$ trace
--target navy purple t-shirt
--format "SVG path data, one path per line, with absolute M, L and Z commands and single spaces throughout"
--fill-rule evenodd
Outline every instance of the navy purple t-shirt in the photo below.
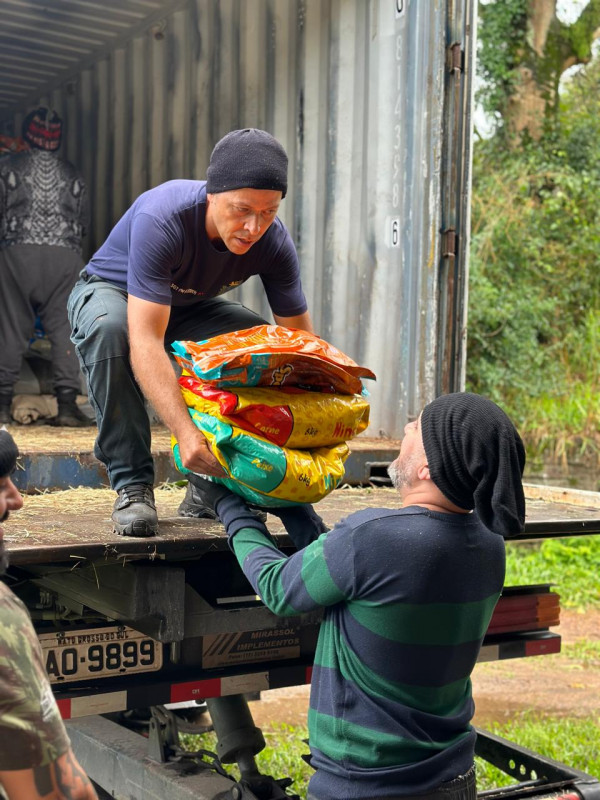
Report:
M 232 290 L 253 275 L 260 275 L 271 309 L 276 315 L 286 317 L 305 313 L 307 306 L 300 279 L 297 253 L 287 228 L 277 217 L 265 234 L 246 254 L 236 255 L 227 250 L 220 251 L 210 241 L 205 230 L 206 196 L 206 181 L 171 180 L 140 195 L 115 226 L 104 243 L 94 255 L 87 266 L 87 272 L 119 286 L 138 298 L 170 306 L 188 306 Z

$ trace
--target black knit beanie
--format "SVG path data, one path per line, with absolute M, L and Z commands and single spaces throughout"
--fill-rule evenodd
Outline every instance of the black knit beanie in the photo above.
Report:
M 15 467 L 18 456 L 18 448 L 12 437 L 6 429 L 0 429 L 0 478 L 4 478 L 11 474 Z
M 421 430 L 431 478 L 447 499 L 459 507 L 470 510 L 474 508 L 484 525 L 495 533 L 508 537 L 522 531 L 524 526 L 525 510 L 522 476 L 525 463 L 525 452 L 522 440 L 508 416 L 490 399 L 471 393 L 453 393 L 436 398 L 424 408 L 421 418 Z
M 207 193 L 219 193 L 243 188 L 247 188 L 282 191 L 282 199 L 287 193 L 287 176 L 288 158 L 282 145 L 268 132 L 253 128 L 231 131 L 217 143 L 212 152 L 208 168 L 206 189 Z

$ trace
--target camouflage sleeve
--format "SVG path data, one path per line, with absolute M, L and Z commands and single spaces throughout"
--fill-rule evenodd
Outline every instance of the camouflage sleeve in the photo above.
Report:
M 4 584 L 0 582 L 0 742 L 0 770 L 19 770 L 48 765 L 69 750 L 70 743 L 46 674 L 39 642 L 25 606 Z

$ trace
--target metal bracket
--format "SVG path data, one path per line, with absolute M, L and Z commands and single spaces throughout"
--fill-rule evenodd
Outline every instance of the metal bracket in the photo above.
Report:
M 163 706 L 152 706 L 150 710 L 148 753 L 150 758 L 161 763 L 177 763 L 193 772 L 199 769 L 213 770 L 224 777 L 230 778 L 217 754 L 203 749 L 192 752 L 184 750 L 180 747 L 177 720 L 177 716 L 171 711 Z M 240 764 L 243 777 L 239 782 L 233 783 L 223 800 L 283 800 L 301 800 L 298 794 L 288 794 L 285 790 L 294 782 L 289 778 L 275 779 L 267 775 L 263 775 L 253 768 L 245 774 Z
M 455 228 L 448 228 L 442 232 L 442 257 L 444 258 L 455 259 L 457 252 L 457 233 Z
M 600 781 L 587 774 L 483 730 L 476 728 L 477 736 L 475 754 L 507 774 L 521 781 L 518 785 L 501 789 L 495 789 L 480 793 L 480 797 L 489 800 L 497 797 L 510 798 L 539 796 L 541 790 L 546 794 L 550 791 L 557 791 L 571 788 L 575 789 L 584 800 L 600 800 Z
M 27 570 L 33 574 L 32 582 L 43 590 L 53 592 L 67 608 L 79 603 L 81 608 L 89 607 L 103 616 L 128 624 L 150 637 L 166 643 L 183 640 L 185 573 L 183 568 L 163 565 L 133 564 L 122 565 L 93 563 L 89 566 L 81 566 L 76 571 L 44 565 L 31 565 Z
M 149 730 L 148 753 L 150 758 L 160 763 L 165 763 L 171 760 L 172 753 L 179 750 L 179 737 L 177 725 L 177 720 L 174 714 L 168 710 L 163 706 L 150 706 L 151 717 L 149 723 Z
M 206 769 L 213 770 L 224 777 L 230 778 L 217 755 L 209 750 L 202 749 L 194 751 L 187 751 L 180 748 L 177 715 L 163 706 L 150 707 L 151 716 L 149 726 L 148 754 L 150 758 L 161 763 L 177 763 L 191 771 L 199 769 Z
M 285 778 L 277 780 L 269 777 L 259 775 L 255 779 L 245 780 L 243 779 L 234 785 L 229 792 L 230 800 L 264 800 L 301 800 L 299 795 L 286 793 L 285 789 L 293 782 L 291 778 Z
M 461 74 L 464 70 L 464 52 L 460 42 L 454 42 L 448 46 L 446 53 L 446 65 L 449 72 L 456 74 Z

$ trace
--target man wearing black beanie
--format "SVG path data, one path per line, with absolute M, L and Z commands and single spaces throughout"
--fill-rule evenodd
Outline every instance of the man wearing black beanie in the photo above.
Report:
M 193 472 L 217 476 L 224 475 L 207 442 L 188 414 L 167 350 L 175 340 L 198 340 L 266 323 L 265 319 L 250 309 L 221 297 L 254 275 L 260 276 L 275 322 L 286 327 L 314 331 L 301 285 L 298 257 L 289 232 L 277 215 L 281 200 L 286 196 L 288 159 L 284 148 L 270 133 L 253 127 L 229 132 L 214 147 L 207 170 L 207 180 L 172 180 L 144 193 L 130 207 L 89 262 L 73 290 L 68 305 L 74 343 L 89 386 L 89 397 L 95 411 L 98 428 L 95 455 L 105 464 L 111 485 L 118 493 L 112 516 L 114 532 L 134 536 L 152 536 L 159 527 L 152 489 L 155 478 L 149 422 L 145 404 L 147 398 L 178 441 L 183 465 Z M 210 516 L 211 512 L 191 485 L 178 513 L 184 516 Z
M 36 800 L 51 796 L 57 800 L 98 800 L 90 781 L 75 758 L 49 682 L 40 645 L 26 608 L 4 583 L 0 580 L 0 743 L 0 788 L 10 800 L 21 798 Z M 19 510 L 23 504 L 22 497 L 10 477 L 16 466 L 18 448 L 10 435 L 3 427 L 0 431 L 0 523 L 5 522 L 11 513 Z M 0 576 L 7 570 L 8 559 L 4 544 L 4 532 L 0 524 Z
M 475 731 L 470 724 L 474 711 L 470 677 L 505 578 L 505 538 L 522 531 L 525 513 L 522 479 L 525 457 L 521 439 L 507 415 L 489 399 L 466 392 L 440 397 L 427 405 L 418 419 L 406 425 L 400 452 L 388 472 L 402 500 L 402 508 L 369 508 L 353 513 L 301 550 L 286 558 L 240 497 L 211 482 L 211 501 L 227 531 L 230 545 L 251 585 L 272 612 L 286 616 L 324 608 L 312 675 L 308 721 L 311 764 L 316 770 L 309 783 L 308 800 L 477 800 L 474 764 Z
M 525 505 L 522 483 L 525 455 L 523 443 L 509 418 L 499 407 L 487 398 L 471 393 L 454 393 L 437 398 L 425 408 L 421 416 L 420 427 L 431 480 L 449 501 L 459 508 L 469 510 L 475 509 L 481 521 L 492 531 L 508 537 L 521 531 L 524 523 Z

